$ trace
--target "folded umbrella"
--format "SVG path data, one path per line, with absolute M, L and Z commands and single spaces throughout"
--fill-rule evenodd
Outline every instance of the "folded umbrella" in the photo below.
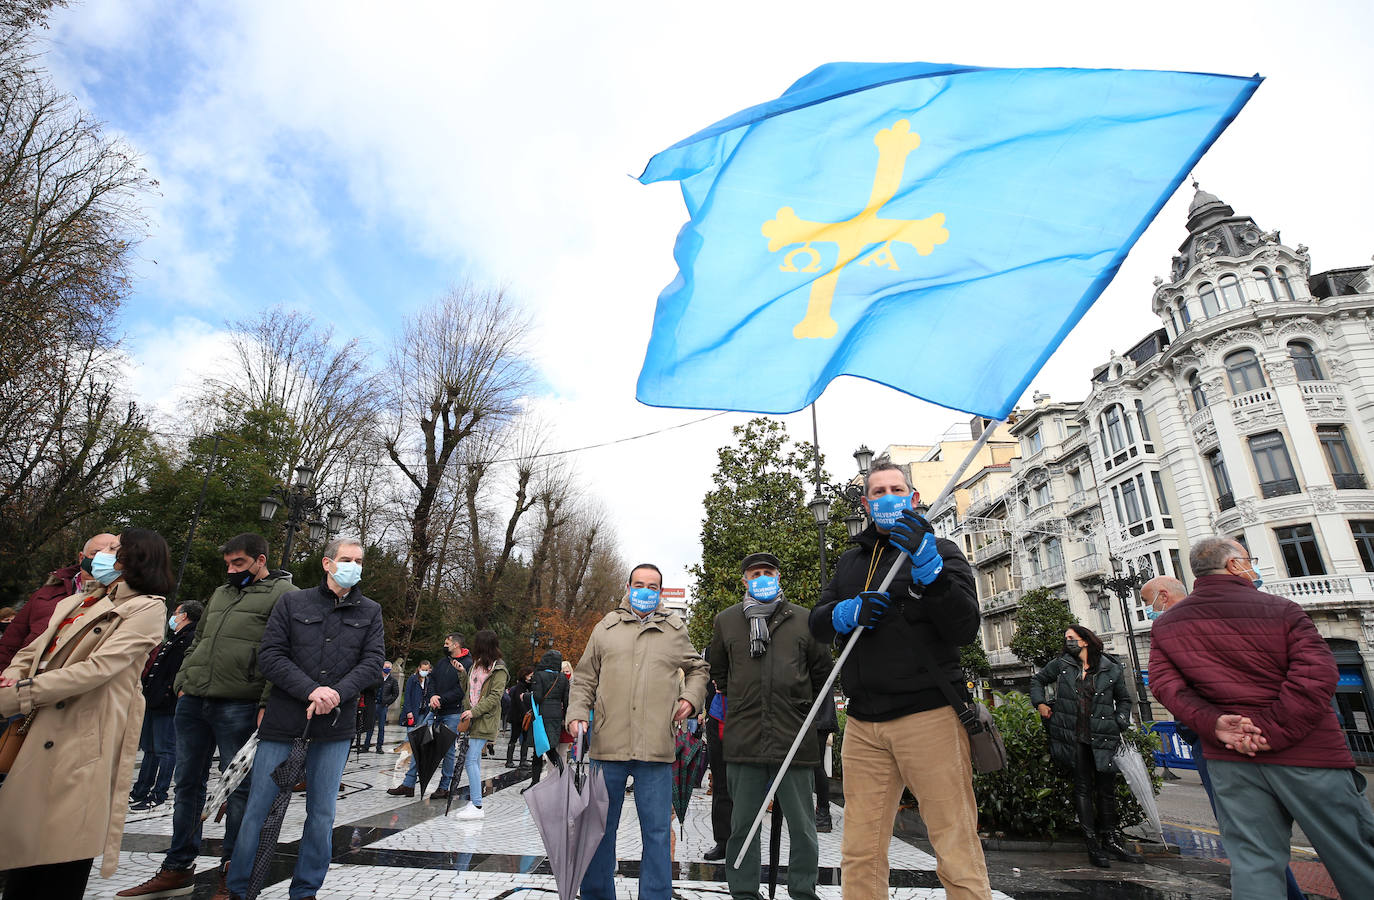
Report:
M 769 900 L 774 900 L 778 881 L 778 874 L 780 863 L 780 849 L 782 826 L 781 802 L 775 799 L 772 809 L 770 827 L 769 866 L 768 886 L 769 890 Z
M 543 841 L 551 870 L 558 888 L 559 900 L 572 900 L 578 893 L 581 881 L 605 833 L 609 806 L 609 799 L 603 775 L 599 770 L 588 772 L 584 754 L 576 753 L 574 762 L 557 768 L 524 793 L 524 799 Z
M 442 724 L 437 723 L 431 720 L 411 731 L 409 737 L 417 771 L 421 795 L 426 791 L 429 783 L 448 749 L 453 746 L 457 739 L 456 733 Z
M 295 785 L 305 777 L 309 741 L 308 736 L 312 713 L 308 707 L 306 714 L 306 724 L 301 736 L 294 739 L 286 757 L 272 772 L 271 777 L 279 790 L 271 805 L 259 831 L 258 844 L 244 900 L 255 900 L 266 883 L 284 818 Z M 337 707 L 334 712 L 334 719 L 338 718 Z
M 445 816 L 450 812 L 453 797 L 466 768 L 465 763 L 469 745 L 469 739 L 466 731 L 457 736 L 457 748 L 455 752 L 455 766 L 445 807 Z M 481 785 L 480 780 L 477 785 L 470 785 L 470 800 L 476 790 L 476 796 L 480 798 Z
M 1116 768 L 1122 775 L 1130 789 L 1142 808 L 1156 833 L 1162 835 L 1162 825 L 1151 781 L 1139 751 L 1124 740 L 1119 743 L 1113 759 Z
M 221 770 L 219 779 L 208 793 L 200 817 L 203 822 L 215 813 L 241 783 L 251 770 L 259 741 L 258 732 L 254 731 L 228 764 Z
M 708 763 L 708 758 L 704 748 L 704 741 L 698 736 L 685 729 L 679 730 L 675 738 L 675 757 L 672 770 L 672 805 L 685 838 L 685 818 L 693 790 L 700 784 Z

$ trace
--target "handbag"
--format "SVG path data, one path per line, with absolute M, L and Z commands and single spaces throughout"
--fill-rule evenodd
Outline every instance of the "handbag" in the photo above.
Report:
M 971 760 L 974 771 L 983 774 L 999 771 L 1007 765 L 1007 755 L 1003 739 L 988 709 L 985 705 L 960 696 L 949 682 L 932 671 L 917 657 L 920 668 L 930 674 L 955 712 L 969 739 Z M 919 651 L 926 657 L 930 655 L 926 642 L 913 628 L 911 632 Z

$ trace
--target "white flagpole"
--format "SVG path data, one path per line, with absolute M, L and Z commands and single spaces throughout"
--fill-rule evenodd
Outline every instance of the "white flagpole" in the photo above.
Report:
M 731 864 L 731 868 L 739 868 L 758 830 L 779 786 L 782 774 L 787 771 L 801 744 L 811 727 L 826 695 L 832 691 L 834 682 L 861 635 L 866 629 L 857 626 L 851 634 L 825 683 L 820 691 L 779 769 L 779 777 L 774 778 L 751 825 L 738 855 Z M 975 442 L 940 494 L 929 509 L 937 510 L 953 492 L 966 470 L 991 436 L 994 430 L 1003 421 L 992 421 Z M 905 556 L 899 553 L 897 558 L 887 572 L 877 590 L 881 592 L 886 591 L 904 563 Z

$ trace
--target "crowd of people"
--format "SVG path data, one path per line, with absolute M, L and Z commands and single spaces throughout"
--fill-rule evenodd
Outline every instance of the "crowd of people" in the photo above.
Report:
M 583 900 L 614 900 L 619 818 L 632 783 L 640 832 L 639 895 L 647 900 L 672 898 L 671 800 L 676 730 L 698 728 L 706 737 L 712 777 L 710 860 L 723 860 L 732 898 L 761 900 L 758 819 L 769 795 L 788 827 L 787 888 L 797 900 L 817 897 L 819 833 L 832 830 L 825 750 L 838 723 L 831 685 L 836 651 L 854 641 L 839 674 L 847 701 L 843 748 L 845 811 L 841 841 L 841 885 L 845 900 L 887 897 L 891 831 L 904 788 L 916 797 L 947 898 L 990 900 L 992 893 L 980 840 L 960 647 L 977 639 L 979 612 L 972 570 L 956 544 L 934 535 L 901 468 L 880 462 L 864 478 L 868 520 L 810 611 L 786 599 L 780 557 L 765 547 L 740 560 L 740 601 L 715 615 L 709 647 L 694 648 L 683 618 L 662 605 L 662 571 L 648 562 L 631 569 L 620 603 L 597 622 L 575 666 L 555 649 L 511 675 L 493 630 L 448 634 L 436 662 L 423 658 L 402 685 L 385 657 L 381 607 L 363 594 L 364 547 L 356 539 L 334 539 L 324 551 L 319 585 L 298 589 L 287 572 L 270 569 L 265 538 L 240 534 L 221 547 L 228 579 L 208 599 L 167 605 L 173 586 L 167 545 L 159 535 L 139 528 L 95 536 L 8 618 L 0 638 L 0 713 L 7 721 L 0 756 L 0 863 L 7 897 L 81 898 L 97 855 L 106 877 L 117 867 L 125 815 L 172 803 L 171 844 L 157 872 L 119 897 L 158 898 L 191 894 L 213 762 L 225 767 L 255 734 L 258 744 L 249 776 L 225 797 L 216 900 L 245 897 L 270 862 L 274 846 L 259 846 L 283 789 L 273 773 L 293 755 L 302 766 L 306 816 L 290 889 L 291 897 L 313 898 L 328 874 L 339 781 L 354 742 L 384 753 L 389 709 L 399 701 L 402 730 L 441 725 L 467 738 L 447 749 L 434 799 L 448 800 L 465 774 L 470 795 L 455 817 L 479 824 L 484 817 L 482 761 L 506 729 L 506 767 L 529 770 L 531 784 L 584 745 L 610 796 L 606 827 L 579 887 Z M 1253 559 L 1234 539 L 1201 539 L 1191 550 L 1194 590 L 1167 576 L 1144 584 L 1141 597 L 1155 606 L 1150 682 L 1190 742 L 1231 858 L 1234 895 L 1261 899 L 1301 897 L 1287 862 L 1292 822 L 1302 825 L 1341 891 L 1352 897 L 1374 880 L 1374 813 L 1330 705 L 1337 677 L 1332 654 L 1300 606 L 1261 591 Z M 1065 630 L 1063 653 L 1031 677 L 1031 700 L 1045 719 L 1052 758 L 1072 780 L 1075 809 L 1093 865 L 1144 861 L 1119 835 L 1114 757 L 1131 722 L 1130 678 L 1091 630 L 1077 623 Z M 414 797 L 419 775 L 414 760 L 391 796 Z

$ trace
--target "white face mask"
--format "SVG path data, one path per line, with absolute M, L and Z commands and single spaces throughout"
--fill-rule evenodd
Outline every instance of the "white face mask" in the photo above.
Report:
M 422 669 L 418 671 L 422 678 L 428 677 L 431 670 L 427 669 Z

